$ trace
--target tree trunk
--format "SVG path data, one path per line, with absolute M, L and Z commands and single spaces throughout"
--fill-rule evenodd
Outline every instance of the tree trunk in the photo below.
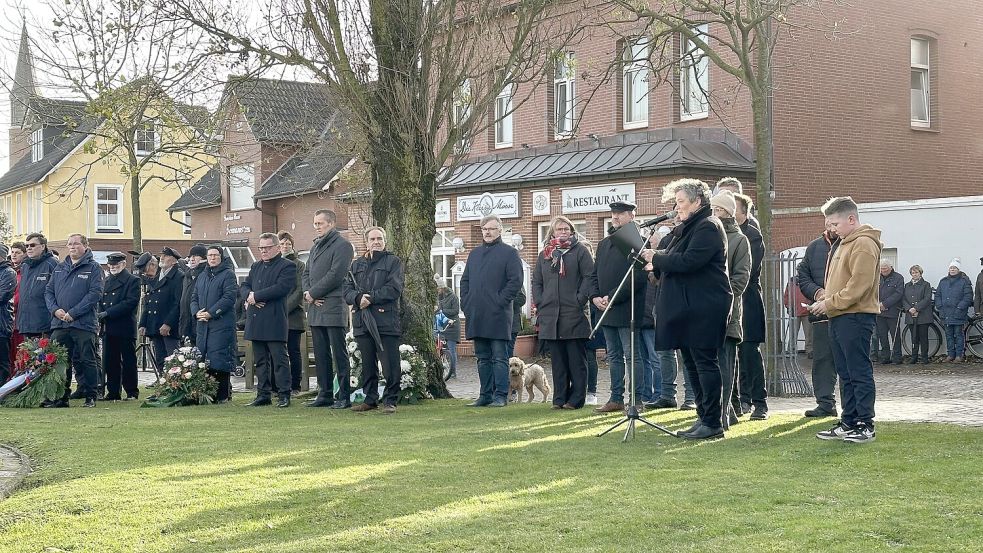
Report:
M 143 252 L 142 237 L 141 188 L 140 187 L 141 183 L 139 174 L 138 172 L 130 176 L 131 217 L 132 219 L 132 245 L 133 251 Z

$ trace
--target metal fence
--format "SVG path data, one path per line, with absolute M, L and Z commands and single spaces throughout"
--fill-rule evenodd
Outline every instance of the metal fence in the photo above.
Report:
M 810 380 L 805 374 L 812 374 L 805 355 L 799 355 L 805 351 L 805 326 L 811 323 L 799 324 L 794 315 L 797 301 L 792 290 L 797 266 L 802 259 L 802 253 L 793 251 L 766 257 L 762 264 L 762 291 L 765 309 L 766 339 L 763 349 L 768 394 L 776 396 L 812 396 L 813 392 Z

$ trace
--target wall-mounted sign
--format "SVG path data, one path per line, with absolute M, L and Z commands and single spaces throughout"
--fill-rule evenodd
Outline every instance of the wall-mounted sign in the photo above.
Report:
M 225 213 L 223 216 L 223 220 L 227 222 L 241 219 L 241 217 L 239 213 L 235 212 L 230 212 L 232 213 Z
M 435 223 L 447 223 L 451 222 L 450 203 L 450 199 L 444 199 L 442 200 L 437 200 L 435 210 Z
M 550 215 L 550 191 L 546 190 L 537 190 L 532 192 L 532 216 L 539 216 Z
M 226 230 L 227 235 L 246 234 L 251 234 L 251 227 L 247 226 L 243 226 L 233 227 L 231 225 L 227 225 Z
M 518 193 L 514 192 L 494 194 L 490 193 L 474 196 L 462 196 L 457 199 L 457 221 L 479 220 L 483 217 L 494 214 L 504 219 L 519 217 Z
M 618 201 L 627 201 L 635 203 L 635 183 L 621 183 L 617 184 L 563 189 L 561 193 L 562 203 L 562 210 L 563 214 L 574 213 L 598 212 L 609 210 L 609 204 Z

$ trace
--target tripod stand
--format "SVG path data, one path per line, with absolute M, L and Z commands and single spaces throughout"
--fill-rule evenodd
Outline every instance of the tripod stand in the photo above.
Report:
M 628 424 L 622 441 L 626 442 L 630 436 L 634 437 L 636 424 L 640 422 L 674 437 L 678 437 L 674 431 L 645 419 L 640 413 L 635 403 L 636 398 L 635 385 L 635 285 L 634 281 L 636 265 L 639 261 L 639 254 L 649 242 L 647 238 L 641 246 L 630 250 L 627 255 L 630 262 L 630 266 L 615 291 L 609 303 L 613 302 L 623 290 L 626 283 L 631 280 L 629 329 L 630 341 L 630 354 L 626 370 L 626 384 L 628 388 L 629 401 L 624 418 L 599 434 L 599 438 L 626 424 Z M 591 337 L 599 330 L 608 312 L 605 310 L 592 330 Z M 638 235 L 637 226 L 633 223 L 628 223 L 635 228 L 634 235 Z

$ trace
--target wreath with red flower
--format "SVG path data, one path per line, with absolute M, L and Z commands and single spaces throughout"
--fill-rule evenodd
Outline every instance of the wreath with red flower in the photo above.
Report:
M 67 350 L 59 343 L 48 338 L 26 339 L 19 345 L 15 357 L 13 376 L 0 389 L 0 398 L 4 407 L 37 407 L 46 399 L 57 399 L 63 394 L 68 360 Z

